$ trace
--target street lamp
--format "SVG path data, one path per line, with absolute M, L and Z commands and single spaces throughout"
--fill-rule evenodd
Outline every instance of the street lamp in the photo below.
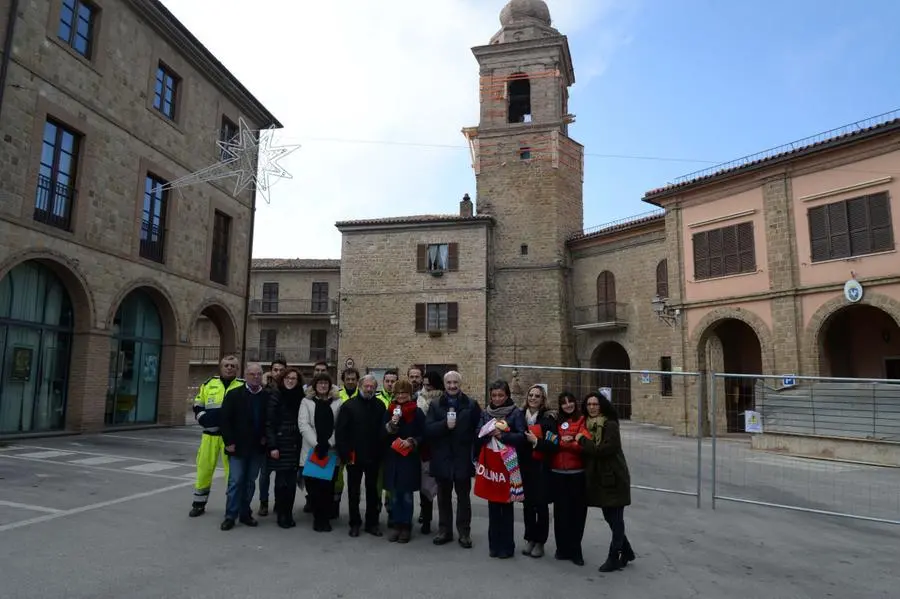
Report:
M 674 309 L 667 305 L 666 300 L 658 295 L 656 295 L 651 302 L 652 309 L 659 319 L 665 322 L 670 326 L 674 326 L 678 320 L 681 312 L 680 309 Z

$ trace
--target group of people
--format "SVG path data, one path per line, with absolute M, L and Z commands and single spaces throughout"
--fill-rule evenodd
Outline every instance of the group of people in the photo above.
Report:
M 396 369 L 385 372 L 380 391 L 376 377 L 348 368 L 341 373 L 341 385 L 333 383 L 324 362 L 315 365 L 312 380 L 305 385 L 300 371 L 276 360 L 265 382 L 261 364 L 249 363 L 239 379 L 237 357 L 228 355 L 220 362 L 220 374 L 203 383 L 194 402 L 194 413 L 203 433 L 197 456 L 197 478 L 190 517 L 204 515 L 217 462 L 223 461 L 227 477 L 226 508 L 221 530 L 231 530 L 237 523 L 257 527 L 250 505 L 259 479 L 260 494 L 259 517 L 268 515 L 268 494 L 271 472 L 275 474 L 273 511 L 281 528 L 295 527 L 294 510 L 298 487 L 306 491 L 305 513 L 311 513 L 315 532 L 332 532 L 332 520 L 338 518 L 344 487 L 349 499 L 349 536 L 358 537 L 362 531 L 381 538 L 381 509 L 386 506 L 389 542 L 408 543 L 412 536 L 415 494 L 419 494 L 421 534 L 430 534 L 435 499 L 438 505 L 438 524 L 434 545 L 452 543 L 455 530 L 460 547 L 471 548 L 472 493 L 488 501 L 489 556 L 505 560 L 515 555 L 514 504 L 523 503 L 526 546 L 521 553 L 536 558 L 543 557 L 550 530 L 550 504 L 554 509 L 555 558 L 584 566 L 582 542 L 589 507 L 599 507 L 612 533 L 608 554 L 599 571 L 608 572 L 623 568 L 636 557 L 625 533 L 624 508 L 630 504 L 630 477 L 621 442 L 619 420 L 608 388 L 588 394 L 581 402 L 567 390 L 559 394 L 557 410 L 550 407 L 544 385 L 529 387 L 523 407 L 516 406 L 505 380 L 492 383 L 484 407 L 461 391 L 462 377 L 455 370 L 442 375 L 412 365 L 402 379 Z M 360 500 L 365 492 L 365 515 L 360 512 Z

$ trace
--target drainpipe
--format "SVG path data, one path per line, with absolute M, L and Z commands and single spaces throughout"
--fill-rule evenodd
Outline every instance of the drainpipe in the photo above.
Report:
M 0 63 L 0 113 L 2 110 L 4 95 L 9 66 L 11 59 L 12 44 L 15 26 L 17 19 L 17 15 L 19 0 L 12 0 L 10 5 L 6 30 L 4 41 L 2 63 Z
M 241 351 L 241 361 L 246 369 L 247 359 L 247 335 L 249 319 L 251 280 L 252 257 L 255 225 L 256 199 L 256 187 L 254 184 L 251 204 L 250 227 L 249 241 L 247 263 L 247 274 L 245 286 L 245 308 L 243 322 L 243 329 Z

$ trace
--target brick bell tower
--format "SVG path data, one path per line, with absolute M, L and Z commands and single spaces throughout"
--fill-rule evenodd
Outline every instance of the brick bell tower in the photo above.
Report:
M 574 117 L 568 113 L 568 88 L 576 82 L 567 38 L 551 26 L 550 11 L 543 0 L 511 0 L 500 12 L 501 28 L 486 45 L 472 49 L 480 68 L 480 125 L 462 130 L 469 142 L 476 181 L 478 214 L 491 214 L 497 221 L 489 245 L 488 274 L 489 286 L 487 324 L 487 379 L 499 376 L 509 381 L 518 400 L 532 383 L 547 383 L 551 400 L 576 377 L 557 372 L 519 370 L 516 382 L 510 369 L 497 370 L 500 364 L 525 364 L 549 366 L 570 366 L 576 364 L 569 314 L 570 308 L 569 261 L 566 248 L 567 237 L 583 229 L 583 147 L 567 135 Z

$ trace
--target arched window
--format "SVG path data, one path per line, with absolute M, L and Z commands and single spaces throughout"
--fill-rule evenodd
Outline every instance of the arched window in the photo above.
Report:
M 598 322 L 611 322 L 616 320 L 616 300 L 615 277 L 610 271 L 602 271 L 598 277 L 597 282 L 597 298 Z
M 663 259 L 658 264 L 656 270 L 656 295 L 662 298 L 668 298 L 669 296 L 668 278 L 667 259 Z
M 531 93 L 530 82 L 526 74 L 522 73 L 517 73 L 510 76 L 508 83 L 508 123 L 517 123 L 530 122 L 531 110 Z

